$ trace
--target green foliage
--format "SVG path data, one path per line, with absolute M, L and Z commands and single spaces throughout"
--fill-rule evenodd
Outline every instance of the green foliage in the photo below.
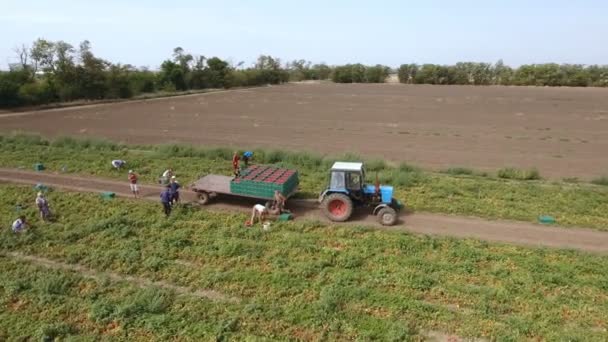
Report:
M 398 72 L 398 76 L 400 83 L 402 83 L 411 84 L 415 82 L 416 76 L 417 73 L 419 68 L 417 64 L 403 64 L 399 67 Z
M 389 73 L 389 68 L 381 65 L 371 66 L 365 66 L 361 64 L 346 64 L 348 65 L 334 67 L 331 77 L 332 81 L 338 83 L 384 83 Z
M 68 277 L 55 275 L 47 278 L 41 279 L 39 285 L 38 285 L 45 293 L 55 295 L 66 295 L 72 285 L 71 279 L 67 278 Z
M 289 73 L 281 65 L 280 60 L 269 56 L 260 56 L 255 67 L 240 70 L 231 66 L 225 61 L 217 57 L 208 58 L 191 54 L 178 47 L 174 49 L 172 59 L 163 60 L 159 72 L 153 72 L 144 68 L 138 69 L 130 65 L 113 64 L 94 55 L 90 43 L 85 40 L 76 49 L 71 45 L 62 41 L 54 42 L 41 39 L 34 42 L 31 50 L 24 49 L 24 53 L 28 54 L 33 63 L 8 72 L 0 72 L 0 107 L 13 107 L 27 105 L 45 105 L 53 102 L 83 100 L 126 99 L 145 93 L 187 91 L 192 89 L 223 88 L 283 83 L 289 80 Z M 328 77 L 327 66 L 319 66 L 311 77 Z M 41 75 L 35 71 L 42 71 Z M 33 64 L 39 69 L 34 69 Z
M 452 175 L 473 175 L 474 173 L 475 172 L 471 169 L 462 167 L 454 167 L 443 170 L 440 172 Z
M 77 334 L 78 330 L 73 326 L 68 324 L 62 323 L 56 323 L 43 326 L 41 329 L 42 341 L 53 341 L 58 338 L 65 337 L 72 335 Z
M 294 60 L 286 65 L 286 68 L 289 74 L 289 80 L 292 81 L 317 80 L 327 80 L 330 76 L 333 69 L 325 64 L 318 64 L 312 65 L 312 63 L 308 61 L 302 60 Z
M 603 176 L 592 180 L 591 183 L 598 185 L 608 186 L 608 176 Z
M 567 64 L 558 65 L 553 63 L 541 64 L 523 65 L 515 69 L 505 66 L 501 59 L 496 64 L 469 62 L 460 62 L 453 65 L 447 65 L 425 64 L 421 66 L 414 64 L 402 64 L 398 70 L 399 81 L 403 83 L 434 84 L 491 85 L 554 86 L 571 86 L 575 87 L 596 86 L 604 87 L 608 85 L 608 66 L 589 65 L 591 66 Z
M 217 57 L 208 58 L 186 52 L 182 47 L 176 47 L 173 51 L 172 58 L 162 61 L 159 71 L 112 63 L 94 55 L 89 40 L 82 41 L 77 48 L 66 42 L 37 39 L 29 50 L 25 47 L 21 50 L 23 65 L 7 72 L 0 71 L 0 107 L 13 107 L 31 105 L 47 105 L 51 103 L 84 100 L 126 99 L 149 93 L 156 93 L 160 97 L 165 92 L 171 93 L 210 88 L 225 88 L 279 84 L 290 81 L 317 80 L 331 80 L 337 83 L 384 83 L 390 72 L 390 68 L 383 65 L 367 66 L 360 64 L 349 64 L 332 67 L 325 64 L 314 64 L 305 60 L 296 60 L 282 65 L 280 59 L 266 55 L 260 55 L 253 67 L 243 68 L 241 62 L 234 66 Z M 402 64 L 397 71 L 400 83 L 435 84 L 512 85 L 563 86 L 608 86 L 608 65 L 545 64 L 523 65 L 515 69 L 506 66 L 500 59 L 496 64 L 469 62 L 459 62 L 454 65 L 418 64 Z
M 53 192 L 49 200 L 62 211 L 59 222 L 35 224 L 29 232 L 16 236 L 5 229 L 0 240 L 0 302 L 6 310 L 0 310 L 0 337 L 21 337 L 25 340 L 38 340 L 44 337 L 71 340 L 169 340 L 176 337 L 186 340 L 256 340 L 261 336 L 275 340 L 425 340 L 429 330 L 470 338 L 481 337 L 491 340 L 517 340 L 523 338 L 542 340 L 603 340 L 603 324 L 608 318 L 604 300 L 608 275 L 603 270 L 608 260 L 607 256 L 554 249 L 537 249 L 462 239 L 440 238 L 358 227 L 326 225 L 311 221 L 274 223 L 271 231 L 242 228 L 247 215 L 203 210 L 179 210 L 169 223 L 161 214 L 157 203 L 120 199 L 100 205 L 96 194 Z M 32 198 L 31 188 L 3 185 L 0 189 L 0 217 L 10 216 L 11 204 Z M 116 225 L 122 212 L 129 212 L 129 221 L 121 222 L 136 231 L 136 235 L 122 240 L 107 234 L 109 228 L 90 230 L 99 222 L 106 227 Z M 60 267 L 11 257 L 12 251 L 54 260 Z M 140 253 L 141 257 L 130 263 L 131 271 L 127 274 L 122 255 Z M 464 195 L 475 184 L 473 179 L 461 178 L 463 182 L 449 191 L 461 188 Z M 192 242 L 188 245 L 167 246 L 167 239 L 186 239 Z M 543 188 L 526 182 L 532 196 Z M 81 239 L 65 242 L 67 234 L 81 235 Z M 65 265 L 74 255 L 78 256 L 78 265 Z M 203 296 L 210 292 L 220 294 L 212 300 Z M 222 299 L 221 295 L 238 298 L 235 302 Z M 452 202 L 468 202 L 465 195 Z M 586 206 L 563 198 L 572 206 Z M 511 181 L 499 193 L 513 186 Z
M 394 167 L 381 160 L 372 160 L 365 163 L 368 169 L 367 183 L 374 184 L 377 172 L 380 183 L 395 186 L 395 197 L 403 202 L 409 210 L 437 212 L 495 218 L 522 220 L 536 222 L 538 215 L 553 215 L 561 225 L 585 226 L 601 229 L 608 227 L 608 193 L 603 188 L 592 186 L 583 182 L 576 184 L 562 182 L 526 181 L 541 177 L 533 170 L 523 170 L 509 169 L 501 170 L 501 178 L 488 177 L 485 173 L 470 173 L 467 169 L 454 168 L 446 173 L 428 173 L 406 163 Z M 5 167 L 24 167 L 29 169 L 36 163 L 42 162 L 50 172 L 71 172 L 125 180 L 125 175 L 111 168 L 109 161 L 118 157 L 127 161 L 129 167 L 140 173 L 142 183 L 156 184 L 159 175 L 169 167 L 173 168 L 182 184 L 189 184 L 205 174 L 211 173 L 231 175 L 231 159 L 234 149 L 224 148 L 208 148 L 178 144 L 151 146 L 126 146 L 110 142 L 87 139 L 59 138 L 50 142 L 35 135 L 9 135 L 0 137 L 0 163 Z M 323 156 L 305 152 L 292 152 L 255 149 L 253 163 L 270 164 L 298 169 L 300 176 L 300 188 L 299 197 L 314 198 L 327 186 L 329 169 L 334 161 L 363 161 L 361 156 L 350 154 L 339 156 Z M 137 224 L 124 218 L 129 216 L 118 211 L 110 223 L 118 228 L 108 230 L 108 234 L 132 238 L 136 236 L 138 230 L 125 228 Z M 88 227 L 96 231 L 103 219 Z M 80 238 L 76 234 L 69 239 Z
M 499 178 L 517 180 L 537 180 L 541 179 L 540 174 L 537 169 L 522 170 L 514 168 L 503 168 L 498 171 L 497 175 Z

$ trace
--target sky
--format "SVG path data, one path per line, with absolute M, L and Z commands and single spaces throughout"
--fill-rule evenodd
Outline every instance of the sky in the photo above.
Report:
M 546 62 L 588 64 L 608 64 L 608 0 L 567 0 L 458 0 L 397 1 L 321 0 L 297 1 L 280 0 L 236 1 L 184 0 L 180 1 L 100 0 L 0 0 L 0 69 L 6 69 L 8 64 L 16 62 L 14 48 L 23 44 L 30 46 L 35 39 L 63 40 L 76 46 L 85 39 L 90 41 L 95 55 L 113 62 L 155 68 L 171 55 L 174 47 L 181 46 L 187 52 L 208 57 L 217 56 L 235 63 L 242 61 L 250 66 L 260 54 L 268 54 L 286 60 L 302 59 L 334 65 L 348 63 L 383 64 L 396 67 L 404 63 L 426 63 L 451 64 L 461 61 L 494 62 L 501 59 L 510 66 Z

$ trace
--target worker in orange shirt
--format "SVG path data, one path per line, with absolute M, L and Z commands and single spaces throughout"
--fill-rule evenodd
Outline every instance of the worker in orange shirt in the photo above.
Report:
M 239 176 L 240 174 L 239 166 L 239 162 L 240 158 L 237 151 L 235 151 L 233 156 L 232 163 L 234 174 L 235 178 Z

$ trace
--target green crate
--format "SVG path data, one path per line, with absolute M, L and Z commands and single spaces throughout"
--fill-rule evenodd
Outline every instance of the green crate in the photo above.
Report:
M 115 194 L 116 193 L 107 191 L 105 192 L 101 192 L 100 195 L 103 198 L 101 199 L 110 200 L 114 198 L 115 198 Z

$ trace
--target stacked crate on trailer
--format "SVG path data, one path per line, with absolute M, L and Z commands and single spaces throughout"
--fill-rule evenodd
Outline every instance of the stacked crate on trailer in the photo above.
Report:
M 297 170 L 259 165 L 252 165 L 242 172 L 240 176 L 231 181 L 230 186 L 230 192 L 234 194 L 239 194 L 252 197 L 272 199 L 276 190 L 280 191 L 283 195 L 288 196 L 294 193 L 297 189 L 299 183 Z

